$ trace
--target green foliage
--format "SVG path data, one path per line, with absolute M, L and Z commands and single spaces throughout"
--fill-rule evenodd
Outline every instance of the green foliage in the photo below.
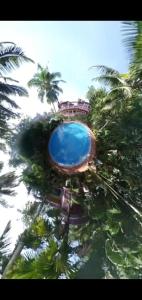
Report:
M 61 121 L 62 123 L 62 117 L 54 118 L 52 119 L 38 120 L 27 124 L 26 120 L 24 121 L 17 131 L 11 143 L 14 150 L 15 150 L 14 154 L 13 161 L 11 159 L 11 163 L 19 163 L 24 163 L 27 167 L 23 170 L 22 180 L 30 190 L 32 190 L 35 195 L 40 193 L 40 195 L 45 196 L 48 192 L 52 191 L 57 187 L 62 187 L 65 181 L 66 176 L 58 177 L 56 171 L 52 169 L 48 159 L 48 152 L 47 147 L 49 138 L 52 131 Z M 23 130 L 25 125 L 25 131 Z
M 141 273 L 142 269 L 142 248 L 140 244 L 135 245 L 135 247 L 123 246 L 121 248 L 116 244 L 114 240 L 112 240 L 108 239 L 107 241 L 106 239 L 106 247 L 105 245 L 106 250 L 106 254 L 108 258 L 116 267 L 117 272 L 121 279 L 141 279 L 142 277 Z
M 141 200 L 142 194 L 141 182 L 142 172 L 142 156 L 141 152 L 142 126 L 141 118 L 142 114 L 141 75 L 141 22 L 126 22 L 130 29 L 129 35 L 134 34 L 128 42 L 133 58 L 128 74 L 120 74 L 117 70 L 104 66 L 95 66 L 101 73 L 97 78 L 104 86 L 96 90 L 92 85 L 87 94 L 91 107 L 88 117 L 84 120 L 88 123 L 96 137 L 97 155 L 93 162 L 96 166 L 96 173 L 91 165 L 87 172 L 69 176 L 59 175 L 51 166 L 48 160 L 47 149 L 48 140 L 53 129 L 64 120 L 63 116 L 40 118 L 32 122 L 30 120 L 22 122 L 13 137 L 13 162 L 23 164 L 22 180 L 38 200 L 44 203 L 44 210 L 37 221 L 32 224 L 25 236 L 25 246 L 42 251 L 35 258 L 25 259 L 21 256 L 9 274 L 9 278 L 60 278 L 64 276 L 68 278 L 141 278 L 142 264 L 141 248 L 142 204 Z M 58 188 L 64 186 L 67 182 L 71 190 L 79 193 L 75 201 L 82 203 L 88 212 L 89 222 L 81 226 L 68 226 L 64 233 L 64 225 L 61 221 L 60 211 L 51 208 L 46 204 L 47 196 Z M 43 84 L 49 71 L 39 66 L 39 71 L 30 84 L 38 87 L 39 96 L 42 100 L 48 90 Z M 75 258 L 77 255 L 77 262 L 70 262 L 70 257 Z M 87 192 L 82 192 L 81 187 L 86 188 Z M 73 242 L 77 242 L 77 246 L 73 246 Z M 35 243 L 33 237 L 37 237 Z
M 65 262 L 64 256 L 60 255 L 60 250 L 58 245 L 57 242 L 52 239 L 50 239 L 48 245 L 48 247 L 44 250 L 43 250 L 34 258 L 26 256 L 26 258 L 21 257 L 13 267 L 7 278 L 14 279 L 58 279 L 62 274 L 66 274 L 67 277 L 73 273 L 73 269 L 70 265 L 70 264 L 67 258 Z
M 88 93 L 91 109 L 88 120 L 91 124 L 96 137 L 97 145 L 97 157 L 94 161 L 97 167 L 96 174 L 91 168 L 84 173 L 74 175 L 69 177 L 65 175 L 59 176 L 55 170 L 53 170 L 48 160 L 47 151 L 48 140 L 53 129 L 64 120 L 62 117 L 37 119 L 32 122 L 28 120 L 21 123 L 14 137 L 15 143 L 18 137 L 17 147 L 15 151 L 15 157 L 24 164 L 24 168 L 22 178 L 27 187 L 39 200 L 44 202 L 48 193 L 53 192 L 56 188 L 64 186 L 65 182 L 68 180 L 70 188 L 76 191 L 82 186 L 86 187 L 89 192 L 80 195 L 76 201 L 82 202 L 89 213 L 89 222 L 81 227 L 70 226 L 68 234 L 68 240 L 66 244 L 67 256 L 65 250 L 58 253 L 56 261 L 56 267 L 52 267 L 56 274 L 50 275 L 50 267 L 43 275 L 29 274 L 33 278 L 42 278 L 46 277 L 59 278 L 63 272 L 65 274 L 64 264 L 66 265 L 63 259 L 64 255 L 66 256 L 66 262 L 69 253 L 78 257 L 78 263 L 73 265 L 76 271 L 88 260 L 85 273 L 78 273 L 79 279 L 83 276 L 92 276 L 89 278 L 103 278 L 109 274 L 114 278 L 120 278 L 122 273 L 127 273 L 127 277 L 132 278 L 132 275 L 139 277 L 138 270 L 136 275 L 131 263 L 131 272 L 126 272 L 126 268 L 125 264 L 117 267 L 111 253 L 108 250 L 106 241 L 110 240 L 117 244 L 122 253 L 124 247 L 132 247 L 137 252 L 137 244 L 133 244 L 131 240 L 136 240 L 141 241 L 139 235 L 141 227 L 141 184 L 140 180 L 141 168 L 141 154 L 137 146 L 140 142 L 141 138 L 141 105 L 140 98 L 136 95 L 132 98 L 125 99 L 124 94 L 121 107 L 116 105 L 115 110 L 110 111 L 102 110 L 106 104 L 105 99 L 108 93 L 103 89 L 96 90 L 91 87 Z M 35 249 L 41 248 L 44 242 L 48 243 L 50 237 L 57 239 L 59 244 L 63 245 L 63 241 L 61 235 L 62 229 L 60 225 L 59 211 L 46 209 L 47 218 L 52 218 L 53 225 L 45 228 L 43 222 L 39 223 L 31 228 L 28 234 L 28 238 L 25 242 L 26 246 Z M 78 241 L 79 245 L 74 249 L 69 245 L 74 241 Z M 92 271 L 88 271 L 91 265 L 94 266 Z M 88 245 L 84 249 L 84 244 Z M 131 260 L 130 256 L 127 257 Z

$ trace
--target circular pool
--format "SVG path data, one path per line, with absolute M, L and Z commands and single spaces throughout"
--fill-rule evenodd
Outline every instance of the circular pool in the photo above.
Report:
M 55 128 L 55 129 L 52 133 L 50 139 L 49 138 L 48 149 L 49 155 L 53 164 L 62 168 L 65 168 L 70 170 L 74 167 L 74 171 L 78 166 L 80 166 L 89 160 L 92 149 L 92 138 L 90 129 L 84 124 L 80 122 L 75 122 L 71 121 L 69 122 L 65 122 Z

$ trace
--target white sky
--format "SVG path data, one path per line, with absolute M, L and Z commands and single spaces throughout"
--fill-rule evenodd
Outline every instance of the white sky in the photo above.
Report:
M 127 72 L 128 66 L 128 61 L 125 49 L 122 47 L 121 34 L 120 30 L 121 26 L 120 22 L 112 22 L 104 21 L 102 22 L 90 21 L 19 21 L 0 21 L 0 33 L 1 41 L 12 41 L 22 48 L 25 54 L 34 60 L 36 64 L 29 63 L 25 63 L 17 70 L 7 75 L 19 80 L 21 86 L 28 88 L 26 83 L 30 80 L 37 69 L 37 63 L 39 63 L 43 66 L 48 65 L 50 72 L 61 71 L 62 77 L 67 83 L 62 84 L 63 93 L 58 99 L 65 100 L 76 100 L 79 98 L 85 98 L 88 86 L 92 85 L 91 79 L 95 75 L 94 71 L 87 71 L 91 65 L 102 64 L 115 68 L 121 72 Z M 22 183 L 16 190 L 18 195 L 9 199 L 9 204 L 14 206 L 14 208 L 5 209 L 0 206 L 0 234 L 9 220 L 12 219 L 12 228 L 11 232 L 12 246 L 14 245 L 19 233 L 23 231 L 23 225 L 20 219 L 20 215 L 16 210 L 24 207 L 26 202 L 30 196 L 27 196 L 26 189 Z M 22 115 L 28 115 L 33 117 L 38 113 L 49 112 L 49 107 L 46 103 L 41 104 L 34 89 L 29 90 L 29 98 L 17 98 L 17 103 L 21 108 Z M 0 160 L 5 161 L 5 171 L 9 170 L 8 163 L 8 159 L 4 154 L 0 153 Z

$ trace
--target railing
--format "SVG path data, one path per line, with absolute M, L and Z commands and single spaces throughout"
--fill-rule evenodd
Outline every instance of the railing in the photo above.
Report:
M 85 115 L 89 112 L 88 111 L 82 110 L 77 110 L 73 111 L 69 110 L 62 110 L 62 112 L 60 109 L 60 113 L 61 112 L 65 115 L 63 116 L 74 116 L 79 114 L 84 115 Z
M 78 110 L 80 111 L 80 110 L 84 111 L 89 112 L 90 108 L 90 107 L 89 103 L 85 102 L 62 102 L 64 103 L 59 103 L 58 107 L 60 111 L 65 111 L 63 110 L 70 111 L 71 111 L 75 113 L 77 109 Z

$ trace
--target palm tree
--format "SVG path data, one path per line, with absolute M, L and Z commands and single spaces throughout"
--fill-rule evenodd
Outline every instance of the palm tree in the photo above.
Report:
M 38 63 L 38 68 L 37 73 L 35 73 L 32 79 L 28 82 L 28 86 L 31 87 L 36 87 L 38 92 L 38 96 L 42 103 L 45 97 L 47 102 L 47 103 L 51 104 L 52 103 L 54 110 L 55 111 L 56 111 L 55 108 L 54 103 L 58 101 L 59 92 L 60 93 L 62 93 L 62 89 L 58 86 L 60 82 L 66 82 L 63 80 L 58 80 L 55 78 L 61 78 L 61 73 L 59 72 L 50 73 L 48 67 L 44 68 L 40 65 Z
M 123 21 L 122 24 L 122 33 L 124 37 L 123 42 L 128 52 L 130 61 L 129 68 L 129 73 L 127 74 L 120 74 L 117 71 L 107 67 L 103 66 L 97 66 L 101 70 L 102 74 L 97 78 L 96 79 L 103 83 L 108 83 L 111 87 L 112 88 L 118 88 L 127 89 L 128 93 L 130 93 L 130 88 L 132 93 L 132 88 L 137 90 L 142 88 L 142 34 L 142 21 Z
M 25 88 L 22 87 L 14 84 L 10 84 L 11 81 L 14 82 L 18 83 L 18 81 L 4 75 L 6 74 L 18 67 L 24 62 L 33 62 L 33 60 L 27 57 L 24 53 L 21 48 L 16 46 L 14 43 L 10 42 L 1 42 L 0 45 L 0 110 L 3 114 L 3 118 L 4 116 L 7 118 L 16 116 L 16 114 L 8 108 L 3 105 L 3 101 L 4 102 L 13 108 L 18 108 L 18 105 L 8 96 L 15 95 L 24 96 L 28 96 L 28 93 Z
M 11 42 L 0 42 L 0 65 L 1 75 L 8 72 L 8 73 L 21 65 L 21 63 L 26 62 L 32 62 L 34 61 L 26 56 L 21 48 L 16 46 L 16 44 Z
M 6 139 L 10 130 L 7 121 L 10 117 L 14 117 L 18 115 L 9 108 L 18 108 L 18 105 L 9 96 L 11 95 L 28 96 L 26 89 L 17 85 L 8 82 L 19 82 L 5 75 L 19 66 L 23 62 L 34 62 L 24 54 L 21 48 L 16 46 L 13 42 L 1 42 L 0 45 L 0 136 L 1 140 Z M 13 189 L 16 185 L 15 184 L 15 180 L 16 178 L 13 172 L 9 172 L 0 176 L 0 194 L 11 195 L 13 194 Z M 5 152 L 5 144 L 1 142 L 0 145 L 0 150 Z M 0 203 L 3 205 L 7 205 L 5 201 L 1 198 Z M 5 107 L 3 104 L 4 102 L 9 106 Z M 0 172 L 2 169 L 2 162 L 0 165 Z
M 13 251 L 9 260 L 6 265 L 2 275 L 2 278 L 5 279 L 7 275 L 7 274 L 12 267 L 15 262 L 20 255 L 20 253 L 21 253 L 23 249 L 25 244 L 24 239 L 25 241 L 25 238 L 30 231 L 31 227 L 30 225 L 29 228 L 24 230 L 24 232 L 20 235 Z M 39 203 L 39 204 L 36 208 L 36 210 L 32 216 L 32 223 L 34 223 L 39 215 L 41 210 L 43 206 L 43 203 Z
M 106 66 L 102 65 L 96 65 L 91 67 L 91 68 L 95 68 L 102 73 L 98 76 L 92 79 L 93 80 L 99 81 L 102 85 L 103 84 L 109 88 L 109 91 L 114 92 L 112 91 L 120 90 L 124 91 L 126 95 L 131 96 L 130 91 L 131 93 L 131 83 L 129 74 L 122 74 L 120 73 L 116 70 Z
M 142 63 L 142 21 L 123 21 L 122 24 L 122 31 L 125 38 L 124 39 L 124 44 L 126 47 L 128 51 L 130 60 L 130 66 L 134 64 L 137 65 Z
M 118 71 L 103 65 L 99 65 L 93 66 L 90 68 L 94 68 L 100 71 L 100 75 L 92 79 L 93 80 L 99 81 L 104 86 L 108 89 L 106 94 L 102 100 L 101 100 L 103 104 L 103 110 L 111 110 L 112 114 L 114 109 L 115 113 L 117 109 L 118 112 L 118 108 L 119 106 L 119 111 L 124 108 L 133 97 L 134 101 L 137 97 L 141 97 L 142 81 L 141 77 L 142 75 L 142 71 L 141 64 L 137 64 L 133 63 L 130 68 L 128 73 L 124 74 L 119 73 Z
M 39 253 L 34 254 L 31 250 L 27 252 L 29 253 L 25 254 L 25 257 L 20 257 L 17 262 L 17 263 L 9 273 L 8 275 L 7 273 L 7 278 L 14 279 L 58 279 L 62 275 L 66 276 L 66 278 L 71 278 L 75 270 L 74 269 L 71 265 L 70 261 L 69 263 L 67 256 L 66 258 L 62 255 L 61 255 L 58 244 L 55 240 L 51 238 L 48 243 L 48 247 L 46 249 L 42 249 Z
M 24 62 L 34 62 L 24 54 L 21 48 L 16 46 L 13 42 L 1 42 L 0 45 L 0 138 L 5 139 L 7 135 L 7 131 L 9 131 L 9 127 L 6 121 L 11 117 L 15 117 L 17 114 L 12 111 L 9 106 L 13 108 L 18 108 L 18 105 L 9 96 L 11 95 L 28 96 L 28 92 L 24 88 L 14 84 L 10 84 L 9 82 L 19 82 L 5 75 L 18 67 Z M 13 171 L 0 176 L 0 195 L 14 195 L 14 191 L 13 189 L 16 185 L 15 181 L 16 177 Z M 9 207 L 4 199 L 0 199 L 0 204 L 5 207 Z M 6 146 L 2 143 L 0 145 L 0 150 L 4 151 Z M 0 172 L 2 169 L 3 165 L 4 164 L 0 163 Z M 9 107 L 5 107 L 3 104 L 4 101 Z
M 66 277 L 70 277 L 74 271 L 74 268 L 71 264 L 69 260 L 69 255 L 70 248 L 68 244 L 68 237 L 66 232 L 62 238 L 62 239 L 58 237 L 57 230 L 59 233 L 59 223 L 55 228 L 51 226 L 49 222 L 45 217 L 46 205 L 45 208 L 42 204 L 43 211 L 39 217 L 39 210 L 36 212 L 41 204 L 38 202 L 35 209 L 35 203 L 31 204 L 29 203 L 26 210 L 23 212 L 26 217 L 26 224 L 30 224 L 29 228 L 25 230 L 19 239 L 4 271 L 1 279 L 9 278 L 18 279 L 22 279 L 26 278 L 33 279 L 58 278 L 63 273 Z M 25 251 L 24 256 L 20 254 L 24 246 Z M 28 213 L 29 219 L 27 223 L 27 218 L 26 213 Z

